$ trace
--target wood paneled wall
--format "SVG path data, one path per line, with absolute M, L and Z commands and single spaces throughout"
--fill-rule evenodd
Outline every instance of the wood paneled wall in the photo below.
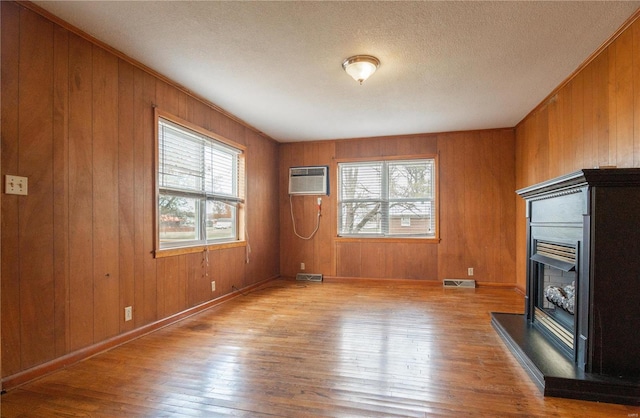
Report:
M 277 143 L 257 133 L 151 73 L 18 4 L 1 1 L 2 70 L 1 89 L 2 178 L 9 173 L 29 178 L 29 196 L 2 195 L 1 239 L 2 377 L 7 377 L 160 320 L 231 292 L 233 287 L 242 288 L 279 275 L 279 227 L 278 204 L 279 172 Z M 153 255 L 154 169 L 154 105 L 247 147 L 247 229 L 251 251 L 248 265 L 244 246 L 156 259 Z M 133 321 L 124 322 L 124 306 L 133 306 Z M 216 280 L 216 291 L 212 293 L 209 281 Z
M 467 278 L 467 267 L 474 267 L 474 279 L 481 283 L 515 283 L 515 235 L 513 226 L 515 221 L 515 150 L 514 131 L 510 129 L 484 131 L 329 141 L 290 143 L 280 145 L 280 211 L 281 275 L 292 277 L 300 272 L 300 263 L 305 263 L 305 272 L 316 273 L 343 278 L 395 278 L 438 281 L 447 278 Z M 336 160 L 431 154 L 438 154 L 439 206 L 440 243 L 430 243 L 417 240 L 348 240 L 337 238 Z M 321 222 L 318 233 L 313 239 L 306 241 L 296 237 L 293 232 L 287 188 L 289 166 L 330 165 L 331 195 L 324 197 Z M 316 197 L 294 196 L 292 200 L 297 229 L 300 235 L 307 236 L 315 226 Z
M 580 169 L 606 166 L 629 167 L 640 167 L 640 21 L 636 20 L 604 47 L 565 84 L 555 92 L 516 127 L 516 187 L 521 188 Z M 517 198 L 517 287 L 525 288 L 526 246 L 525 202 Z

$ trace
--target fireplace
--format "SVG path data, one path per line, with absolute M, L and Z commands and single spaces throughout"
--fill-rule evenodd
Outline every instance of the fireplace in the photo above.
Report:
M 545 395 L 635 405 L 640 405 L 640 346 L 635 335 L 640 324 L 640 169 L 586 169 L 520 190 L 518 194 L 526 200 L 527 232 L 527 283 L 524 314 L 492 313 L 492 324 L 502 338 Z
M 534 240 L 534 252 L 531 258 L 534 262 L 532 276 L 534 293 L 532 297 L 533 310 L 532 315 L 532 323 L 551 340 L 570 358 L 575 355 L 576 315 L 576 282 L 577 246 L 556 242 Z

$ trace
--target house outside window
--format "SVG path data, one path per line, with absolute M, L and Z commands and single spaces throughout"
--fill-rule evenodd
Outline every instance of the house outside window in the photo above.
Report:
M 244 159 L 243 149 L 232 145 L 229 141 L 224 141 L 218 136 L 205 130 L 164 114 L 157 114 L 157 141 L 158 147 L 157 168 L 157 249 L 161 250 L 165 249 L 200 246 L 238 241 L 242 238 L 240 228 L 240 215 L 243 209 Z
M 436 238 L 436 199 L 435 158 L 347 162 L 338 163 L 338 235 L 345 237 L 403 237 Z

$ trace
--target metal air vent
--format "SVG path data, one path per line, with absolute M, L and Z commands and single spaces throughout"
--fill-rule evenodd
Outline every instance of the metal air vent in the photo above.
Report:
M 443 282 L 443 287 L 456 287 L 471 288 L 475 288 L 476 284 L 475 280 L 467 279 L 444 279 Z
M 296 280 L 303 281 L 322 282 L 323 278 L 322 274 L 314 274 L 298 273 L 296 276 Z

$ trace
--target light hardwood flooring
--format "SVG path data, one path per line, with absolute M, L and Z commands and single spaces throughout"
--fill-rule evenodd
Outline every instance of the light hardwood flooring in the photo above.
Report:
M 519 417 L 638 417 L 640 408 L 591 402 L 543 397 L 490 325 L 490 312 L 522 312 L 524 298 L 513 290 L 497 288 L 445 289 L 437 285 L 401 282 L 310 283 L 278 280 L 192 317 L 8 392 L 1 399 L 2 417 L 162 417 L 166 416 L 317 417 Z

